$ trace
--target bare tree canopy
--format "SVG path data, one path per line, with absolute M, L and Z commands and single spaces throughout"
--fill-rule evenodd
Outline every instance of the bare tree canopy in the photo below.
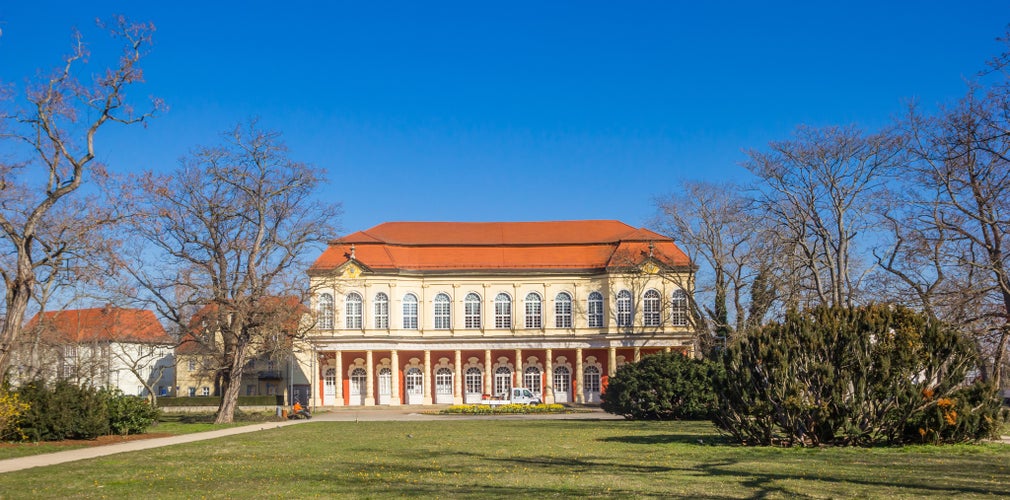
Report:
M 874 228 L 879 211 L 876 195 L 903 159 L 902 137 L 887 131 L 868 135 L 854 127 L 830 127 L 819 129 L 800 127 L 792 140 L 771 143 L 767 151 L 749 151 L 750 160 L 744 165 L 760 179 L 758 200 L 766 214 L 778 222 L 778 248 L 794 258 L 799 281 L 788 301 L 792 305 L 824 304 L 850 306 L 857 302 L 864 287 L 863 280 L 872 269 L 871 262 L 860 262 L 861 250 L 856 237 Z
M 69 196 L 80 188 L 89 175 L 101 176 L 104 170 L 95 161 L 95 140 L 97 132 L 108 123 L 132 124 L 142 122 L 161 106 L 155 101 L 150 112 L 136 113 L 126 100 L 126 90 L 144 80 L 140 64 L 151 42 L 154 25 L 132 23 L 120 16 L 108 29 L 112 37 L 121 42 L 122 52 L 115 65 L 94 74 L 83 75 L 89 55 L 81 34 L 75 32 L 72 50 L 59 68 L 48 74 L 42 74 L 24 90 L 24 102 L 9 95 L 0 114 L 0 139 L 10 146 L 10 154 L 0 158 L 0 243 L 4 260 L 0 273 L 5 284 L 4 319 L 0 339 L 0 371 L 6 368 L 10 348 L 22 331 L 25 315 L 31 299 L 59 276 L 55 271 L 71 247 L 84 241 L 80 229 L 90 230 L 104 215 L 93 219 L 87 214 L 68 210 Z
M 222 402 L 217 415 L 218 422 L 232 421 L 246 360 L 271 343 L 263 337 L 277 334 L 309 292 L 304 282 L 305 254 L 334 235 L 340 204 L 318 201 L 322 170 L 290 159 L 278 133 L 261 130 L 255 121 L 235 128 L 220 145 L 196 148 L 172 175 L 145 174 L 133 199 L 138 216 L 131 229 L 138 242 L 130 272 L 141 288 L 147 292 L 162 315 L 216 356 Z M 269 307 L 280 297 L 295 297 L 293 306 L 285 308 Z

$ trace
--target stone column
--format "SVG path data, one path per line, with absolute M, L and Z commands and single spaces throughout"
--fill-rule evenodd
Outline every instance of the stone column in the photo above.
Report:
M 617 360 L 616 355 L 616 347 L 609 347 L 608 352 L 608 367 L 607 371 L 608 377 L 613 377 L 616 373 L 616 364 Z
M 375 406 L 374 387 L 374 375 L 373 352 L 369 349 L 366 353 L 366 389 L 365 406 Z
M 343 391 L 342 392 L 343 381 L 342 352 L 343 351 L 336 351 L 335 356 L 336 385 L 335 390 L 335 401 L 333 404 L 336 406 L 344 406 Z
M 493 394 L 493 380 L 492 365 L 491 350 L 485 350 L 484 365 L 485 365 L 484 376 L 484 393 L 491 395 Z
M 314 407 L 319 406 L 320 396 L 322 388 L 320 383 L 321 379 L 321 373 L 325 366 L 320 359 L 320 354 L 313 349 L 311 352 L 312 359 L 310 361 L 310 365 L 313 373 L 310 387 L 309 401 L 307 402 L 310 407 Z M 289 363 L 294 363 L 295 359 L 289 358 Z M 293 400 L 293 394 L 288 397 Z M 289 380 L 288 383 L 289 387 L 292 382 Z
M 671 351 L 672 350 L 670 346 L 666 346 L 665 348 L 664 346 L 664 353 L 670 353 Z
M 390 404 L 391 406 L 400 405 L 402 400 L 400 394 L 400 384 L 399 382 L 401 369 L 399 365 L 398 352 L 397 350 L 390 350 L 390 356 L 392 368 L 391 385 L 391 391 Z
M 453 391 L 453 404 L 462 404 L 463 400 L 463 389 L 461 351 L 459 350 L 455 350 L 454 355 L 454 368 Z
M 552 404 L 555 402 L 554 389 L 553 366 L 553 362 L 552 349 L 546 349 L 545 358 L 545 373 L 544 375 L 546 378 L 545 382 L 544 403 L 548 404 Z
M 634 349 L 633 359 L 636 363 L 637 362 L 641 360 L 641 354 L 640 347 L 635 346 Z
M 434 378 L 431 365 L 431 355 L 430 350 L 424 350 L 423 383 L 422 405 L 432 405 L 432 393 L 431 391 Z
M 523 372 L 522 349 L 515 349 L 515 377 L 513 385 L 515 387 L 525 387 L 525 382 Z
M 576 348 L 576 392 L 574 400 L 577 404 L 584 404 L 584 391 L 583 378 L 584 374 L 583 367 L 583 355 L 582 348 Z

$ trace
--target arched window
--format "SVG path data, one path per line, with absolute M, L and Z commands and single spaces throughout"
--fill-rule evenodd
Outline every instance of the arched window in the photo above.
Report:
M 524 372 L 524 386 L 536 394 L 540 395 L 542 384 L 542 375 L 540 369 L 535 366 L 528 366 Z
M 374 299 L 374 309 L 375 313 L 374 315 L 375 329 L 389 329 L 389 303 L 388 296 L 384 293 L 379 292 Z
M 504 292 L 497 294 L 495 301 L 495 328 L 508 329 L 512 327 L 512 301 L 510 296 Z
M 512 387 L 512 370 L 506 366 L 501 366 L 495 370 L 494 385 L 494 395 L 499 396 L 506 396 L 510 395 Z
M 567 395 L 571 389 L 571 375 L 569 369 L 564 366 L 557 366 L 554 370 L 554 390 L 557 399 L 560 399 L 564 402 L 568 401 Z M 558 393 L 563 393 L 563 395 Z
M 418 327 L 418 300 L 416 296 L 412 294 L 406 294 L 403 299 L 403 329 L 416 330 Z
M 434 329 L 449 329 L 451 325 L 451 308 L 450 299 L 448 295 L 444 293 L 439 293 L 434 299 Z
M 626 290 L 621 290 L 617 296 L 617 319 L 618 327 L 628 327 L 632 326 L 633 317 L 632 306 L 632 296 L 630 292 Z
M 464 300 L 464 316 L 465 328 L 476 329 L 481 328 L 481 300 L 479 295 L 471 292 L 467 294 Z
M 660 326 L 661 319 L 660 308 L 660 294 L 655 290 L 649 290 L 644 294 L 643 307 L 643 320 L 644 326 L 651 327 L 656 327 Z
M 591 392 L 600 392 L 600 382 L 601 380 L 599 368 L 594 365 L 589 365 L 584 368 L 583 382 L 584 384 L 584 391 Z
M 405 378 L 405 390 L 407 394 L 417 395 L 421 395 L 423 391 L 423 375 L 421 369 L 414 367 L 406 369 Z
M 671 323 L 675 326 L 688 326 L 689 322 L 688 311 L 688 303 L 686 293 L 682 290 L 678 290 L 673 293 L 671 300 Z
M 599 292 L 593 292 L 589 294 L 588 303 L 588 326 L 592 328 L 599 328 L 603 327 L 604 312 L 603 301 L 603 295 Z
M 525 299 L 525 328 L 542 328 L 542 303 L 541 296 L 534 292 L 530 292 Z
M 453 373 L 452 369 L 445 367 L 437 369 L 435 376 L 435 388 L 436 395 L 445 395 L 452 396 L 453 392 Z
M 568 293 L 562 292 L 555 297 L 555 316 L 556 322 L 555 326 L 558 328 L 572 328 L 572 298 Z
M 345 304 L 346 312 L 346 328 L 351 329 L 362 329 L 362 297 L 354 291 L 346 296 Z
M 334 313 L 333 304 L 334 306 L 333 296 L 328 293 L 324 293 L 319 296 L 318 305 L 318 311 L 319 329 L 333 329 L 334 325 Z
M 356 368 L 351 372 L 350 379 L 350 389 L 351 395 L 360 396 L 364 396 L 366 391 L 367 373 L 364 368 Z
M 483 390 L 482 386 L 483 384 L 483 377 L 481 369 L 477 367 L 469 367 L 465 373 L 465 391 L 469 394 L 481 394 Z

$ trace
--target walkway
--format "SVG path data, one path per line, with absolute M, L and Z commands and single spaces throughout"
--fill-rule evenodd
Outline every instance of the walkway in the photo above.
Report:
M 344 407 L 316 414 L 312 420 L 290 420 L 278 422 L 266 422 L 225 429 L 159 438 L 145 439 L 101 446 L 97 446 L 16 458 L 0 460 L 0 473 L 11 472 L 35 467 L 46 466 L 122 453 L 192 442 L 318 421 L 419 421 L 459 419 L 551 419 L 582 420 L 623 419 L 617 416 L 608 414 L 597 408 L 588 408 L 581 413 L 484 416 L 432 415 L 419 413 L 419 409 L 407 407 L 391 408 L 352 408 Z

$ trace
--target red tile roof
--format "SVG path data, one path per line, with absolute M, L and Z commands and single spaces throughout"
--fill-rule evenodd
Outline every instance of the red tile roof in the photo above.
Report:
M 333 240 L 327 249 L 311 267 L 312 271 L 333 270 L 349 261 L 353 252 L 356 261 L 373 270 L 405 270 L 428 271 L 465 270 L 596 270 L 640 264 L 651 256 L 658 262 L 673 267 L 690 266 L 689 260 L 670 238 L 646 229 L 636 228 L 615 220 L 586 220 L 582 221 L 466 223 L 452 222 L 389 222 Z
M 43 334 L 56 341 L 75 342 L 110 341 L 117 342 L 161 344 L 171 344 L 175 342 L 166 332 L 152 311 L 148 310 L 105 307 L 98 308 L 56 311 L 39 313 L 29 321 L 27 328 L 44 328 Z

